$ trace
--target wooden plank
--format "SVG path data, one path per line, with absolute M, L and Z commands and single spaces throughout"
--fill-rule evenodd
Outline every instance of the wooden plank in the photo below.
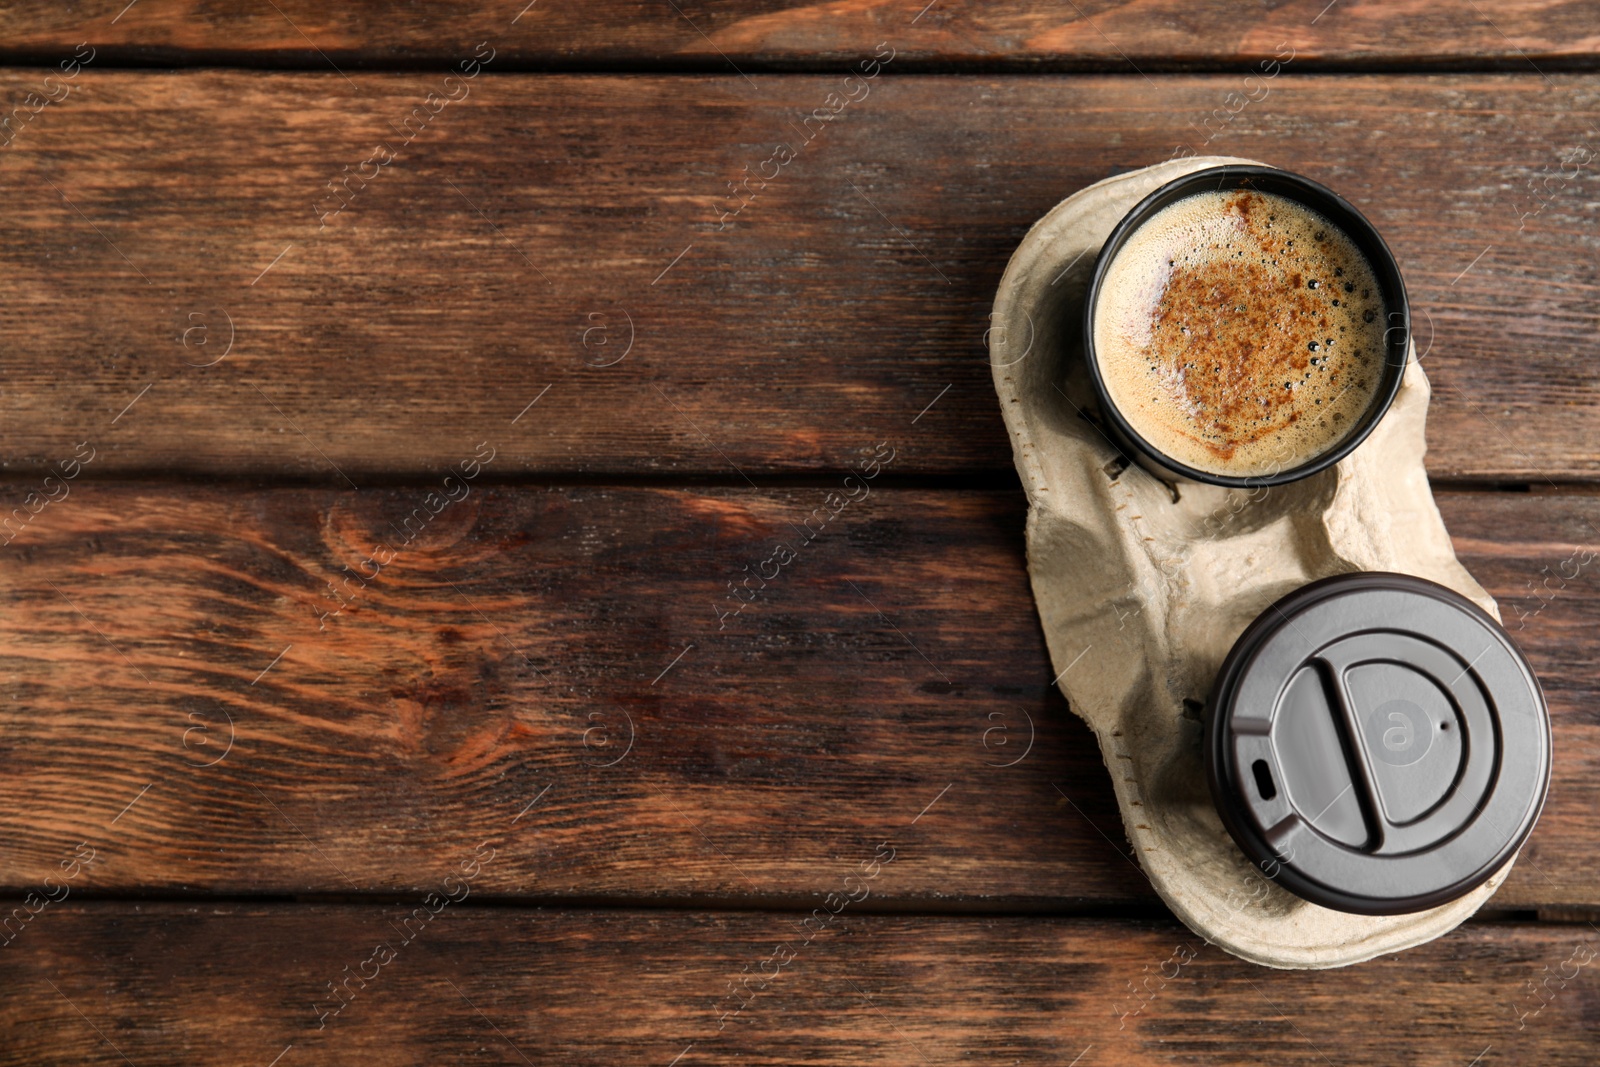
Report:
M 492 40 L 510 62 L 525 68 L 634 65 L 737 69 L 844 67 L 888 39 L 910 64 L 1041 69 L 1153 70 L 1254 62 L 1288 45 L 1300 62 L 1325 67 L 1404 63 L 1416 65 L 1503 64 L 1526 70 L 1531 60 L 1546 68 L 1592 63 L 1600 46 L 1596 4 L 1582 0 L 1504 0 L 1496 4 L 1302 0 L 1254 8 L 1244 17 L 1228 3 L 1145 0 L 1054 5 L 1035 0 L 1010 0 L 980 5 L 870 0 L 801 3 L 737 2 L 665 5 L 632 0 L 602 0 L 579 7 L 512 0 L 478 0 L 441 10 L 364 0 L 336 5 L 287 0 L 257 7 L 184 2 L 105 0 L 65 7 L 42 0 L 17 0 L 6 5 L 6 54 L 41 57 L 89 41 L 112 60 L 173 63 L 242 62 L 302 65 L 312 69 L 437 61 L 469 54 L 478 41 Z
M 81 485 L 41 511 L 10 545 L 0 575 L 0 885 L 34 886 L 82 841 L 103 857 L 84 885 L 98 893 L 383 893 L 427 891 L 448 856 L 492 836 L 510 846 L 477 888 L 486 895 L 545 901 L 641 900 L 812 906 L 829 888 L 817 873 L 892 833 L 905 845 L 889 894 L 902 906 L 927 909 L 1063 911 L 1156 900 L 1131 860 L 1097 746 L 1054 689 L 1024 568 L 1020 494 L 874 490 L 829 520 L 824 487 L 778 491 L 488 488 L 475 484 L 431 518 L 426 486 L 363 492 Z M 1593 663 L 1600 616 L 1590 560 L 1562 592 L 1532 600 L 1524 585 L 1575 552 L 1600 552 L 1600 498 L 1454 492 L 1441 498 L 1467 563 L 1500 597 L 1547 688 L 1556 726 L 1554 784 L 1544 816 L 1497 907 L 1597 904 L 1594 842 L 1600 834 L 1600 729 Z M 736 614 L 728 586 L 753 572 L 750 599 Z
M 801 125 L 816 108 L 839 106 L 842 77 L 488 77 L 445 83 L 441 76 L 98 72 L 91 66 L 0 149 L 0 181 L 10 197 L 0 243 L 1 453 L 13 470 L 40 472 L 87 440 L 99 448 L 90 477 L 167 474 L 317 479 L 337 486 L 428 476 L 489 439 L 501 450 L 494 475 L 700 475 L 734 480 L 760 472 L 839 470 L 880 439 L 897 443 L 896 473 L 1009 472 L 1011 464 L 982 346 L 988 306 L 1007 258 L 1028 226 L 1067 193 L 1109 174 L 1166 158 L 1177 148 L 1257 156 L 1324 180 L 1366 209 L 1396 249 L 1418 310 L 1418 344 L 1436 384 L 1429 467 L 1437 478 L 1556 481 L 1600 475 L 1600 381 L 1595 378 L 1600 241 L 1594 225 L 1597 79 L 1584 76 L 1299 77 L 1285 72 L 1234 116 L 1240 77 L 875 78 L 830 121 Z M 0 86 L 14 95 L 43 87 L 38 71 L 6 70 Z M 728 190 L 750 168 L 754 198 Z M 781 141 L 799 155 L 763 167 Z
M 0 868 L 13 886 L 37 880 L 83 839 L 110 859 L 93 873 L 96 891 L 358 892 L 412 890 L 464 842 L 509 829 L 526 851 L 492 871 L 484 892 L 530 897 L 808 900 L 817 866 L 917 817 L 918 857 L 902 865 L 908 900 L 982 896 L 979 907 L 1045 906 L 1152 897 L 1125 848 L 1094 740 L 1053 690 L 1022 562 L 1020 502 L 1015 496 L 874 492 L 828 523 L 822 488 L 786 492 L 478 489 L 434 518 L 408 547 L 397 530 L 426 499 L 423 487 L 364 493 L 82 487 L 35 518 L 0 571 L 0 747 Z M 772 558 L 780 541 L 797 554 L 737 615 L 728 587 Z
M 1211 1063 L 1307 1065 L 1402 1062 L 1427 1067 L 1504 1063 L 1592 1065 L 1600 939 L 1589 925 L 1475 923 L 1405 953 L 1332 972 L 1269 971 L 1227 956 L 1173 923 L 1004 917 L 954 918 L 873 915 L 848 907 L 807 933 L 798 914 L 489 909 L 471 907 L 470 896 L 423 922 L 403 907 L 80 904 L 71 899 L 45 907 L 0 954 L 8 991 L 0 1010 L 0 1064 L 153 1064 L 315 1064 L 907 1064 L 962 1062 L 1053 1065 Z M 852 851 L 817 875 L 838 883 L 861 857 Z

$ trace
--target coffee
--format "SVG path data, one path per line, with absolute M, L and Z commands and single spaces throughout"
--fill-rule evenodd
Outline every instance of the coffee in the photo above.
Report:
M 1384 375 L 1387 322 L 1376 274 L 1348 235 L 1321 213 L 1286 197 L 1250 189 L 1200 192 L 1175 201 L 1148 217 L 1117 250 L 1098 289 L 1092 333 L 1099 374 L 1112 401 L 1132 428 L 1152 447 L 1181 464 L 1211 474 L 1238 477 L 1272 475 L 1307 463 L 1344 441 L 1372 404 Z

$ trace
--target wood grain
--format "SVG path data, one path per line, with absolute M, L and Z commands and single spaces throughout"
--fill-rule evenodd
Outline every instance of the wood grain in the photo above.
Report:
M 192 0 L 101 0 L 64 6 L 43 0 L 13 0 L 0 9 L 6 28 L 5 52 L 14 57 L 48 55 L 88 40 L 114 60 L 171 63 L 248 62 L 303 66 L 312 70 L 449 60 L 488 38 L 522 68 L 666 66 L 715 70 L 844 67 L 887 38 L 905 53 L 907 64 L 1035 70 L 1092 69 L 1126 72 L 1249 63 L 1290 43 L 1302 62 L 1321 66 L 1499 64 L 1522 70 L 1592 63 L 1600 46 L 1595 4 L 1579 0 L 1504 0 L 1494 3 L 1357 0 L 1299 0 L 1270 4 L 1145 0 L 1057 5 L 1034 0 L 970 4 L 852 0 L 801 3 L 752 0 L 658 4 L 632 0 L 600 0 L 579 7 L 522 0 L 483 0 L 440 7 L 386 4 L 368 0 L 323 6 L 306 0 L 281 0 L 269 5 L 221 5 Z
M 99 906 L 68 901 L 47 907 L 0 955 L 8 990 L 0 1011 L 0 1064 L 163 1064 L 343 1064 L 934 1064 L 954 1062 L 1025 1064 L 1385 1064 L 1455 1067 L 1473 1063 L 1592 1065 L 1600 939 L 1588 925 L 1473 923 L 1422 947 L 1336 972 L 1272 972 L 1228 957 L 1172 922 L 871 916 L 843 910 L 807 942 L 799 914 L 490 909 L 448 904 L 401 942 L 406 909 L 315 906 Z M 350 991 L 336 1015 L 327 984 L 338 981 Z M 855 865 L 850 854 L 824 872 L 836 879 Z
M 0 181 L 10 197 L 1 233 L 0 455 L 11 470 L 34 474 L 88 440 L 100 448 L 88 478 L 146 474 L 311 479 L 338 486 L 428 476 L 489 438 L 501 451 L 493 476 L 745 476 L 843 469 L 862 448 L 892 437 L 903 474 L 1011 473 L 983 345 L 988 307 L 1004 264 L 1026 228 L 1067 193 L 1110 174 L 1167 158 L 1178 147 L 1259 157 L 1326 181 L 1365 209 L 1393 245 L 1408 277 L 1424 361 L 1437 387 L 1430 425 L 1430 469 L 1437 478 L 1557 482 L 1600 475 L 1600 388 L 1594 291 L 1600 285 L 1594 165 L 1568 162 L 1600 155 L 1594 127 L 1599 81 L 1583 76 L 1298 77 L 1285 73 L 1225 123 L 1240 77 L 888 78 L 803 140 L 800 123 L 845 84 L 842 77 L 489 77 L 447 84 L 437 75 L 96 72 L 92 66 L 0 150 Z M 762 170 L 781 140 L 800 152 L 750 201 L 729 194 L 729 182 Z M 42 87 L 37 71 L 0 73 L 11 93 Z M 467 94 L 432 115 L 414 112 L 437 92 Z
M 900 908 L 1066 912 L 1156 901 L 1131 860 L 1096 743 L 1053 688 L 1024 566 L 1020 493 L 877 490 L 828 519 L 825 487 L 763 491 L 473 487 L 424 524 L 428 486 L 354 492 L 81 485 L 45 509 L 0 553 L 0 872 L 15 891 L 37 885 L 82 841 L 103 857 L 83 885 L 94 893 L 373 894 L 426 892 L 477 841 L 504 840 L 507 854 L 477 887 L 482 894 L 539 901 L 633 901 L 811 907 L 832 889 L 831 866 L 889 837 L 904 846 L 880 896 Z M 1594 841 L 1600 834 L 1600 695 L 1593 670 L 1600 601 L 1592 595 L 1600 499 L 1583 495 L 1447 493 L 1440 499 L 1465 561 L 1497 597 L 1545 684 L 1556 728 L 1554 782 L 1545 813 L 1497 907 L 1597 904 Z M 735 614 L 728 583 L 774 568 L 744 588 L 752 600 Z M 1574 576 L 1564 587 L 1546 586 L 1545 567 Z M 780 543 L 795 557 L 775 568 Z

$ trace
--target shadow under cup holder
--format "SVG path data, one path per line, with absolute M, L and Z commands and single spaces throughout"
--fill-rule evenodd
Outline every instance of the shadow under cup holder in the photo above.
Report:
M 1252 489 L 1295 481 L 1331 467 L 1359 446 L 1386 413 L 1402 384 L 1410 342 L 1410 311 L 1402 277 L 1395 258 L 1375 228 L 1357 209 L 1331 190 L 1306 178 L 1279 169 L 1252 165 L 1225 165 L 1192 172 L 1159 187 L 1135 206 L 1112 231 L 1097 257 L 1086 295 L 1083 318 L 1083 349 L 1091 383 L 1105 426 L 1124 454 L 1164 480 L 1198 482 L 1233 488 Z M 1096 308 L 1110 265 L 1136 231 L 1162 209 L 1198 193 L 1248 190 L 1281 197 L 1307 207 L 1326 218 L 1349 238 L 1373 271 L 1386 324 L 1381 376 L 1371 403 L 1334 446 L 1295 466 L 1265 474 L 1235 476 L 1200 470 L 1166 455 L 1137 432 L 1112 399 L 1097 359 L 1095 337 Z

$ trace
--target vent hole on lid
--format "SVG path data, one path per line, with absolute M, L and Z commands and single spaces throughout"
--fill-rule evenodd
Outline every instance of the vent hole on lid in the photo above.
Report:
M 1263 800 L 1270 801 L 1276 797 L 1277 790 L 1273 781 L 1270 769 L 1265 760 L 1255 760 L 1252 769 L 1259 792 Z

